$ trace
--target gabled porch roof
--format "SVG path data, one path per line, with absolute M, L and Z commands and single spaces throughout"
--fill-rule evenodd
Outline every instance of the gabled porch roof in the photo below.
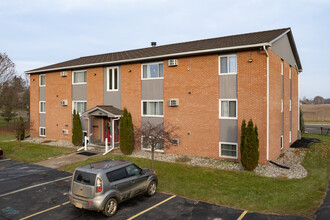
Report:
M 98 105 L 82 113 L 83 118 L 84 117 L 95 116 L 105 116 L 113 118 L 114 117 L 118 118 L 122 116 L 123 112 L 122 110 L 115 107 L 111 105 Z

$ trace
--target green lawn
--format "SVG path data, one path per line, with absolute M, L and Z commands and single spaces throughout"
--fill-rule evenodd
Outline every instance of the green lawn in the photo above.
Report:
M 75 152 L 75 150 L 70 148 L 50 146 L 24 142 L 20 143 L 23 145 L 19 148 L 19 143 L 16 141 L 7 142 L 3 142 L 4 140 L 9 139 L 13 139 L 15 135 L 7 135 L 5 136 L 0 136 L 0 147 L 3 149 L 4 153 L 4 157 L 14 159 L 20 161 L 31 163 L 34 163 L 45 160 L 51 157 L 54 157 Z
M 306 216 L 311 217 L 322 203 L 327 187 L 329 175 L 330 153 L 329 155 L 330 141 L 330 137 L 318 135 L 306 135 L 306 137 L 311 137 L 318 138 L 324 141 L 322 144 L 314 144 L 308 151 L 303 164 L 309 173 L 307 177 L 303 179 L 297 180 L 275 179 L 261 176 L 246 171 L 242 172 L 228 171 L 186 165 L 181 163 L 169 163 L 156 161 L 155 165 L 159 180 L 159 191 L 199 200 L 247 210 L 250 212 L 259 212 Z M 109 155 L 90 158 L 85 161 L 62 167 L 63 170 L 72 172 L 78 166 L 109 158 L 114 158 L 130 160 L 142 167 L 151 167 L 151 161 L 147 159 L 134 158 L 125 156 L 119 156 L 109 154 Z

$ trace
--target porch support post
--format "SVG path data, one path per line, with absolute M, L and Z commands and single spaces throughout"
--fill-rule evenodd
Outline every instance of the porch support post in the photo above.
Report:
M 114 129 L 115 131 L 114 126 L 114 121 L 112 117 L 111 120 L 111 147 L 113 150 L 114 146 Z

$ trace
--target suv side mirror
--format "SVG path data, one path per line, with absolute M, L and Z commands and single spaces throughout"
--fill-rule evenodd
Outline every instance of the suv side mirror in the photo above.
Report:
M 140 175 L 144 175 L 145 174 L 144 170 L 141 169 L 140 171 Z

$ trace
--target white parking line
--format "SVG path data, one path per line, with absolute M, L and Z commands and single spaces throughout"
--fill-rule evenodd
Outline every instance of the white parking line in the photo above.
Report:
M 5 161 L 12 160 L 10 159 L 1 159 L 0 162 Z
M 28 187 L 17 190 L 3 194 L 0 195 L 0 198 L 5 196 L 13 194 L 19 192 L 33 188 L 48 184 L 59 181 L 67 179 L 72 177 L 73 176 L 69 176 L 61 178 L 51 181 L 47 181 L 49 182 L 42 183 Z

